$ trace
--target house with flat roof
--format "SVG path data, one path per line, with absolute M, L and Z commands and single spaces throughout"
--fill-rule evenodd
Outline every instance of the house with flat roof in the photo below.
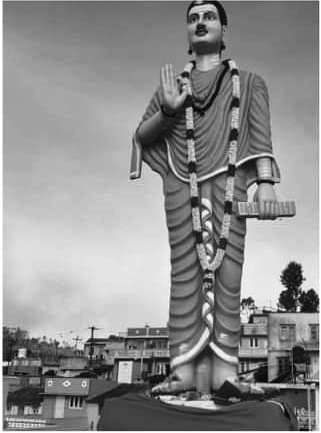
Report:
M 296 364 L 293 349 L 300 346 L 303 350 L 304 362 L 301 362 L 302 373 L 304 382 L 312 381 L 319 382 L 319 313 L 287 312 L 274 312 L 269 314 L 268 329 L 268 381 L 271 382 L 285 375 L 291 376 L 291 382 L 294 378 Z
M 96 401 L 88 402 L 87 399 L 97 398 L 100 394 L 113 389 L 119 385 L 115 382 L 102 380 L 103 379 L 81 378 L 67 378 L 55 377 L 46 379 L 43 397 L 43 418 L 49 422 L 62 428 L 68 424 L 75 430 L 95 430 L 99 417 L 99 405 Z
M 121 383 L 128 383 L 141 382 L 152 376 L 166 376 L 169 372 L 169 350 L 168 327 L 149 327 L 147 324 L 145 327 L 133 328 L 128 328 L 126 333 L 124 333 L 124 348 L 115 352 L 115 367 L 113 375 L 113 379 Z
M 241 324 L 241 330 L 239 352 L 239 374 L 245 374 L 254 370 L 256 370 L 261 366 L 267 370 L 268 350 L 268 322 L 269 318 L 268 313 L 255 313 L 249 316 L 249 322 Z

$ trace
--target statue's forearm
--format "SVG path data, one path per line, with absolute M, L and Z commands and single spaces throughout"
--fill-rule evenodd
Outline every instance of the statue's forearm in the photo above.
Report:
M 175 116 L 167 115 L 161 110 L 145 121 L 139 126 L 137 133 L 141 143 L 144 146 L 148 146 L 154 142 L 171 127 L 175 120 Z
M 258 183 L 264 183 L 262 182 L 270 183 L 274 183 L 273 179 L 272 164 L 271 158 L 267 157 L 257 158 L 256 163 L 257 173 Z

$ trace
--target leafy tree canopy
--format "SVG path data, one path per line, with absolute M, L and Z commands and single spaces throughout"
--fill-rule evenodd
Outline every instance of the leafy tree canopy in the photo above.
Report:
M 318 312 L 319 302 L 319 297 L 315 290 L 311 289 L 306 292 L 303 291 L 299 299 L 299 300 L 301 304 L 301 312 Z
M 312 288 L 306 292 L 302 289 L 302 284 L 305 279 L 303 275 L 302 265 L 292 260 L 282 272 L 280 278 L 281 284 L 287 288 L 282 291 L 279 296 L 278 304 L 280 308 L 290 312 L 296 312 L 299 307 L 301 312 L 318 312 L 319 298 L 317 293 Z

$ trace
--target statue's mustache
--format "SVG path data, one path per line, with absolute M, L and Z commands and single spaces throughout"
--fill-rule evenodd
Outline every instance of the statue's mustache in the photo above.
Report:
M 201 32 L 207 32 L 207 28 L 206 25 L 202 24 L 198 24 L 196 28 L 196 33 Z

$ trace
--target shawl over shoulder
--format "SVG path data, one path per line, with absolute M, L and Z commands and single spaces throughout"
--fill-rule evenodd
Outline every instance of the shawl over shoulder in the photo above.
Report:
M 272 151 L 269 104 L 268 91 L 264 81 L 259 75 L 240 70 L 240 83 L 241 87 L 240 104 L 240 126 L 236 167 L 246 167 L 247 175 L 247 185 L 249 186 L 256 181 L 256 172 L 255 159 L 262 157 L 270 157 L 272 161 L 273 176 L 276 183 L 280 181 L 280 173 Z M 195 113 L 194 117 L 195 129 L 196 157 L 199 183 L 227 171 L 230 122 L 231 113 L 229 109 L 232 98 L 232 84 L 228 73 L 224 78 L 218 95 L 214 102 L 206 112 L 204 116 Z M 141 166 L 143 161 L 164 178 L 170 169 L 178 179 L 184 182 L 189 182 L 189 176 L 187 166 L 187 152 L 185 134 L 185 122 L 184 109 L 177 114 L 177 120 L 172 129 L 159 137 L 157 141 L 142 147 L 137 132 L 134 136 L 132 150 L 130 179 L 138 179 L 141 175 Z M 210 71 L 204 72 L 193 70 L 192 75 L 192 86 L 200 95 L 206 88 Z M 161 109 L 161 92 L 159 87 L 154 94 L 144 114 L 141 123 L 148 119 Z

